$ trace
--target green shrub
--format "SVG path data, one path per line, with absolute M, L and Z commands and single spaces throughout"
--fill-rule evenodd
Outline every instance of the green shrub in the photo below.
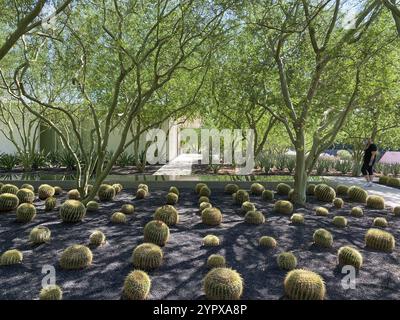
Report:
M 363 211 L 361 207 L 353 207 L 351 210 L 350 214 L 352 215 L 350 216 L 358 217 L 362 217 L 363 215 Z
M 205 183 L 197 183 L 195 186 L 195 191 L 198 195 L 200 192 L 201 188 L 207 186 Z
M 67 197 L 68 195 L 68 199 L 75 200 L 79 200 L 81 199 L 81 195 L 79 191 L 77 189 L 73 189 L 69 191 L 68 190 Z
M 114 184 L 111 186 L 115 189 L 115 193 L 118 194 L 123 190 L 123 188 L 122 184 L 118 183 Z
M 55 193 L 53 194 L 56 195 L 61 195 L 63 193 L 63 189 L 59 186 L 54 186 Z
M 347 150 L 340 150 L 338 151 L 337 152 L 337 156 L 342 160 L 351 160 L 352 158 L 352 157 L 351 153 Z
M 29 241 L 33 244 L 38 244 L 45 243 L 49 242 L 51 237 L 51 233 L 50 229 L 44 226 L 39 225 L 39 226 L 34 227 L 31 231 L 29 235 Z
M 177 187 L 173 186 L 172 185 L 169 189 L 169 193 L 175 193 L 178 197 L 180 194 L 179 189 Z
M 246 223 L 257 225 L 265 223 L 265 218 L 261 211 L 248 211 L 245 216 L 244 219 Z
M 19 203 L 33 203 L 35 198 L 34 192 L 29 189 L 21 188 L 23 189 L 18 190 L 18 192 L 16 194 L 19 200 Z
M 246 201 L 242 203 L 241 208 L 241 212 L 244 214 L 248 212 L 249 211 L 254 211 L 256 209 L 254 204 L 253 203 L 249 201 Z
M 366 234 L 365 239 L 365 241 L 366 247 L 377 250 L 385 252 L 390 252 L 394 250 L 395 246 L 395 239 L 392 234 L 389 233 L 385 231 L 378 229 L 369 229 Z
M 291 217 L 290 219 L 293 224 L 304 224 L 304 215 L 299 213 L 294 213 Z
M 99 208 L 99 203 L 96 201 L 89 201 L 86 206 L 88 212 L 94 212 L 98 210 Z
M 392 177 L 389 177 L 387 184 L 388 186 L 393 187 L 400 187 L 400 179 Z
M 314 184 L 310 184 L 307 186 L 306 193 L 306 194 L 310 196 L 314 196 L 315 194 L 315 189 L 316 185 Z
M 236 184 L 229 184 L 225 185 L 224 189 L 225 193 L 232 195 L 232 194 L 237 192 L 239 190 L 239 186 Z
M 133 214 L 135 209 L 134 205 L 130 204 L 126 204 L 122 205 L 120 212 L 125 213 L 123 214 L 129 215 Z
M 27 189 L 33 192 L 35 192 L 35 187 L 34 189 L 33 185 L 29 184 L 23 184 L 21 187 L 21 189 Z
M 57 203 L 57 201 L 55 197 L 50 197 L 45 200 L 45 211 L 51 211 L 56 207 Z
M 220 210 L 216 208 L 212 207 L 213 208 L 208 208 L 202 211 L 201 218 L 202 216 L 202 222 L 207 225 L 214 226 L 215 226 L 219 225 L 222 221 L 222 215 Z
M 338 251 L 338 262 L 339 266 L 343 266 L 350 265 L 356 268 L 356 269 L 360 269 L 363 263 L 363 258 L 360 252 L 354 248 L 353 248 L 349 246 L 343 246 L 345 247 L 341 247 Z
M 219 246 L 220 244 L 220 240 L 217 236 L 213 235 L 208 235 L 203 238 L 203 245 L 206 246 Z
M 348 194 L 348 189 L 350 188 L 346 185 L 339 185 L 336 187 L 336 191 L 337 195 L 343 196 Z
M 26 223 L 31 221 L 35 218 L 36 214 L 36 210 L 35 206 L 29 203 L 24 203 L 20 205 L 19 205 L 16 212 L 16 221 L 19 222 Z
M 207 187 L 209 186 L 204 186 L 200 189 L 199 194 L 199 196 L 203 196 L 210 197 L 211 193 L 211 190 Z
M 54 196 L 55 192 L 55 188 L 47 184 L 43 184 L 39 186 L 38 191 L 38 196 L 40 200 L 44 200 L 48 198 Z
M 370 195 L 369 197 L 368 195 L 366 202 L 366 206 L 369 208 L 375 209 L 382 210 L 385 208 L 385 201 L 383 197 L 375 195 Z
M 302 269 L 296 269 L 289 272 L 286 276 L 284 282 L 284 288 L 286 296 L 290 299 L 295 300 L 323 300 L 326 294 L 326 290 L 324 282 L 321 276 L 314 272 Z
M 49 285 L 43 288 L 42 288 L 39 294 L 39 299 L 42 300 L 62 300 L 63 293 L 60 287 L 56 285 Z
M 273 237 L 267 236 L 261 236 L 259 240 L 259 245 L 263 247 L 270 248 L 275 248 L 277 246 L 277 242 Z
M 316 215 L 319 216 L 328 216 L 329 212 L 327 208 L 321 207 L 317 207 L 315 213 L 316 211 Z
M 277 257 L 277 263 L 280 269 L 287 270 L 289 271 L 295 269 L 297 265 L 297 259 L 294 255 L 293 253 L 289 252 L 282 252 L 284 253 L 280 253 Z
M 114 198 L 116 194 L 116 192 L 114 188 L 111 185 L 107 184 L 102 184 L 99 188 L 98 192 L 98 196 L 100 201 L 112 201 Z
M 138 189 L 136 193 L 136 199 L 145 199 L 143 198 L 147 197 L 148 193 L 145 189 Z
M 226 267 L 226 262 L 224 257 L 220 255 L 216 254 L 213 254 L 209 256 L 207 260 L 207 267 L 212 268 L 222 268 Z
M 212 300 L 239 300 L 243 292 L 243 282 L 241 277 L 239 273 L 234 270 L 227 268 L 214 268 L 207 274 L 204 280 L 204 291 L 207 299 Z
M 204 202 L 210 203 L 210 202 L 209 198 L 205 196 L 201 196 L 198 201 L 199 205 L 200 204 Z
M 212 205 L 210 203 L 206 202 L 202 202 L 201 204 L 200 202 L 199 209 L 200 214 L 204 209 L 211 208 L 212 208 Z
M 22 263 L 23 257 L 23 253 L 16 249 L 12 249 L 12 250 L 5 251 L 0 257 L 0 266 L 11 265 L 18 264 Z
M 166 201 L 168 205 L 173 205 L 177 203 L 178 201 L 178 195 L 174 193 L 170 192 L 171 193 L 168 193 L 166 197 Z
M 17 196 L 15 194 L 7 193 L 3 193 L 1 194 L 0 195 L 0 212 L 4 212 L 11 211 L 17 208 L 19 204 L 19 200 Z
M 168 226 L 172 226 L 178 223 L 179 221 L 179 215 L 176 209 L 171 205 L 165 205 L 156 209 L 154 216 L 154 220 L 158 220 L 162 221 L 168 225 Z
M 139 270 L 131 271 L 125 279 L 123 289 L 123 295 L 125 299 L 132 300 L 145 300 L 150 292 L 151 285 L 151 281 L 147 273 L 143 271 Z
M 61 255 L 59 262 L 61 268 L 70 270 L 75 269 L 82 269 L 87 267 L 91 265 L 93 258 L 92 252 L 87 246 L 75 244 L 65 249 Z
M 250 190 L 251 194 L 255 195 L 260 196 L 265 189 L 265 187 L 259 183 L 254 183 L 250 186 Z
M 131 260 L 135 268 L 143 270 L 150 270 L 155 269 L 161 266 L 163 259 L 163 253 L 160 247 L 153 243 L 144 243 L 137 246 L 133 251 Z
M 335 216 L 332 221 L 332 223 L 336 226 L 340 228 L 345 228 L 347 225 L 347 219 L 345 217 L 341 216 Z
M 339 209 L 343 208 L 344 204 L 344 203 L 343 199 L 339 198 L 335 198 L 333 201 L 333 204 L 335 208 Z
M 8 194 L 12 194 L 16 195 L 19 189 L 19 188 L 12 184 L 5 184 L 1 187 L 0 192 L 1 194 L 5 193 Z
M 155 220 L 154 220 L 147 223 L 144 228 L 144 241 L 146 242 L 150 242 L 156 244 L 160 246 L 164 246 L 168 240 L 170 233 L 169 228 L 163 221 Z
M 394 216 L 400 216 L 400 206 L 397 206 L 392 209 L 392 214 L 393 212 Z
M 242 189 L 239 189 L 237 192 L 232 195 L 235 203 L 240 205 L 244 202 L 249 201 L 250 198 L 248 192 Z
M 114 212 L 111 216 L 110 220 L 111 220 L 112 223 L 119 224 L 126 224 L 127 222 L 127 218 L 125 214 L 121 212 Z
M 316 198 L 320 201 L 331 203 L 336 198 L 336 194 L 335 190 L 331 187 L 325 184 L 318 184 L 315 188 L 315 194 Z
M 106 241 L 106 237 L 103 232 L 99 230 L 95 230 L 89 237 L 89 244 L 92 246 L 99 246 L 103 245 Z
M 75 200 L 66 200 L 60 207 L 59 212 L 60 218 L 65 222 L 77 222 L 82 221 L 86 214 L 86 209 L 84 205 L 79 201 Z
M 282 195 L 287 196 L 292 188 L 288 184 L 284 183 L 279 183 L 276 188 L 276 189 L 278 195 Z
M 368 195 L 367 191 L 361 188 L 356 186 L 353 186 L 348 189 L 348 196 L 351 201 L 362 203 L 366 203 L 366 202 Z
M 293 205 L 291 202 L 283 200 L 279 200 L 275 202 L 274 207 L 274 211 L 277 213 L 285 214 L 287 215 L 292 213 L 293 211 Z
M 274 199 L 274 192 L 270 190 L 264 190 L 262 193 L 262 200 L 266 201 L 270 201 Z
M 386 219 L 381 217 L 378 217 L 373 220 L 373 226 L 376 227 L 380 227 L 384 228 L 388 226 L 388 223 Z
M 316 230 L 313 235 L 313 239 L 315 244 L 321 247 L 323 247 L 327 248 L 332 247 L 333 242 L 333 238 L 331 233 L 330 232 L 326 230 L 321 228 L 321 229 Z

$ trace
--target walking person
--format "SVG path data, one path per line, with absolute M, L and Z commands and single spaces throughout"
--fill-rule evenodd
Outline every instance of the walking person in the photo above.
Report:
M 376 145 L 373 143 L 373 139 L 372 138 L 368 138 L 365 142 L 365 147 L 364 151 L 363 164 L 361 169 L 362 173 L 366 180 L 367 181 L 364 187 L 370 187 L 372 186 L 374 171 L 373 167 L 375 163 L 378 149 Z

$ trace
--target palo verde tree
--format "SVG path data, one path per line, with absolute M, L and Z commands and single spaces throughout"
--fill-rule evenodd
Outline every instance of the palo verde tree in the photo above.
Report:
M 104 1 L 97 5 L 89 1 L 80 1 L 80 10 L 73 10 L 62 29 L 44 40 L 23 36 L 21 54 L 23 61 L 11 73 L 2 72 L 3 82 L 11 96 L 22 103 L 27 110 L 37 116 L 57 133 L 65 149 L 73 155 L 77 164 L 77 188 L 86 196 L 84 203 L 92 199 L 121 153 L 129 147 L 138 137 L 128 135 L 137 118 L 155 107 L 159 116 L 142 128 L 142 132 L 158 124 L 192 105 L 204 81 L 198 81 L 198 85 L 178 103 L 166 103 L 162 96 L 164 88 L 190 73 L 198 73 L 197 77 L 205 77 L 214 35 L 223 32 L 226 7 L 210 1 L 179 1 L 155 0 L 146 2 L 130 1 Z M 118 132 L 118 140 L 110 160 L 106 158 L 112 132 Z M 93 172 L 95 177 L 92 193 L 87 194 L 87 184 Z M 38 108 L 52 111 L 55 117 L 43 117 Z

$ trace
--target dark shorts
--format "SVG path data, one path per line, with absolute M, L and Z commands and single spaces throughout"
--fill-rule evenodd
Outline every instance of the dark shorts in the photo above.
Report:
M 374 165 L 373 163 L 370 167 L 368 163 L 363 163 L 363 165 L 361 169 L 361 171 L 364 176 L 367 175 L 373 175 L 373 165 Z

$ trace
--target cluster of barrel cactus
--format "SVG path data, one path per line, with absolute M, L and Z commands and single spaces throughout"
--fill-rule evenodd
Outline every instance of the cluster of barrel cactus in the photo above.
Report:
M 136 199 L 142 199 L 146 198 L 149 194 L 149 189 L 148 185 L 144 184 L 139 184 L 136 193 Z
M 265 189 L 265 188 L 262 184 L 258 183 L 254 183 L 250 186 L 250 190 L 251 194 L 258 196 L 262 195 L 262 194 Z
M 274 199 L 274 192 L 270 190 L 265 190 L 263 191 L 261 196 L 262 200 L 266 201 L 270 201 Z
M 90 249 L 83 245 L 76 244 L 69 247 L 62 252 L 59 262 L 61 268 L 66 269 L 82 269 L 87 267 L 91 265 L 93 259 L 93 255 Z
M 292 188 L 291 186 L 285 183 L 279 183 L 276 188 L 277 194 L 280 195 L 287 196 Z
M 342 196 L 347 196 L 349 187 L 346 185 L 339 185 L 336 187 L 336 191 L 337 195 Z
M 289 299 L 296 300 L 323 300 L 326 293 L 326 289 L 324 281 L 322 277 L 316 273 L 308 270 L 300 269 L 296 269 L 289 272 L 286 276 L 284 280 L 284 290 L 286 295 Z
M 294 213 L 291 217 L 290 219 L 293 224 L 304 224 L 304 215 L 299 213 Z
M 130 215 L 134 213 L 135 209 L 134 205 L 130 204 L 123 204 L 120 211 L 121 212 L 127 215 Z
M 162 221 L 168 225 L 168 226 L 172 226 L 178 223 L 179 221 L 179 215 L 175 207 L 172 206 L 167 204 L 156 209 L 154 216 L 154 220 L 158 220 Z
M 62 300 L 63 294 L 62 290 L 59 286 L 55 285 L 49 285 L 43 288 L 42 288 L 39 294 L 39 300 Z
M 199 213 L 201 214 L 203 210 L 207 209 L 208 208 L 212 208 L 212 204 L 208 202 L 201 202 L 199 206 Z
M 350 201 L 362 203 L 366 203 L 368 195 L 367 191 L 357 186 L 351 186 L 348 190 L 348 196 L 350 200 Z
M 333 242 L 333 238 L 331 233 L 328 231 L 322 228 L 320 228 L 315 231 L 313 235 L 313 240 L 316 245 L 322 247 L 327 248 L 332 247 Z
M 89 243 L 91 246 L 95 246 L 95 247 L 103 245 L 106 241 L 106 237 L 103 232 L 99 230 L 95 230 L 89 237 Z
M 261 236 L 259 240 L 259 245 L 262 247 L 270 248 L 271 249 L 276 247 L 277 246 L 277 242 L 273 237 L 267 236 Z
M 257 225 L 262 224 L 265 222 L 265 218 L 262 212 L 254 210 L 255 211 L 248 211 L 245 216 L 244 219 L 246 223 Z
M 225 193 L 229 194 L 231 195 L 235 193 L 239 190 L 239 186 L 236 184 L 226 184 L 224 188 Z
M 386 219 L 382 217 L 378 217 L 373 220 L 373 226 L 375 227 L 379 227 L 384 228 L 388 226 L 388 223 Z
M 60 207 L 59 211 L 59 215 L 63 222 L 78 222 L 82 221 L 86 214 L 86 208 L 80 201 L 76 200 L 66 200 Z
M 72 189 L 67 192 L 68 199 L 75 200 L 79 200 L 81 199 L 81 195 L 79 191 L 80 190 L 74 189 Z
M 164 246 L 167 242 L 169 239 L 170 234 L 169 227 L 162 221 L 158 220 L 154 220 L 147 223 L 144 228 L 144 241 L 153 243 L 159 246 Z
M 295 269 L 297 265 L 297 259 L 293 253 L 291 252 L 281 252 L 277 257 L 277 263 L 280 269 L 286 270 L 289 271 Z
M 344 204 L 344 203 L 343 199 L 339 198 L 335 198 L 333 201 L 333 204 L 335 208 L 339 209 L 343 208 Z
M 211 207 L 213 208 L 207 208 L 203 210 L 201 214 L 202 222 L 207 225 L 214 226 L 215 226 L 219 225 L 222 221 L 222 215 L 221 211 L 217 208 Z
M 383 197 L 375 195 L 369 195 L 366 200 L 366 206 L 369 208 L 375 209 L 382 210 L 385 208 L 385 201 Z
M 99 203 L 96 201 L 92 200 L 90 201 L 86 204 L 86 208 L 88 212 L 94 212 L 98 210 L 99 208 Z
M 43 184 L 39 186 L 38 191 L 38 196 L 40 200 L 44 200 L 50 197 L 54 196 L 55 192 L 55 188 L 47 184 Z
M 339 266 L 351 265 L 357 269 L 360 269 L 363 263 L 363 258 L 360 252 L 356 249 L 352 247 L 348 246 L 343 246 L 345 247 L 341 247 L 338 251 L 338 262 Z
M 369 229 L 366 234 L 365 237 L 365 243 L 367 247 L 376 250 L 386 252 L 390 252 L 394 250 L 395 246 L 395 240 L 394 236 L 390 233 L 379 229 Z
M 19 204 L 19 200 L 16 194 L 8 193 L 4 193 L 0 194 L 0 212 L 4 212 L 11 211 L 17 208 Z
M 134 270 L 128 274 L 128 275 L 125 279 L 123 287 L 123 297 L 128 300 L 142 300 L 146 299 L 150 291 L 151 286 L 151 282 L 150 278 L 147 273 L 141 270 Z
M 16 211 L 16 221 L 19 222 L 26 223 L 31 221 L 35 218 L 36 214 L 36 210 L 35 206 L 29 203 L 24 203 L 20 205 L 19 205 Z
M 45 211 L 53 211 L 51 210 L 55 209 L 56 205 L 57 205 L 57 201 L 55 197 L 50 197 L 45 200 Z
M 363 212 L 362 208 L 360 207 L 353 207 L 351 210 L 350 214 L 352 215 L 350 216 L 358 217 L 362 217 L 364 215 Z
M 249 194 L 246 190 L 240 189 L 238 191 L 232 194 L 232 198 L 233 196 L 234 203 L 241 205 L 245 202 L 250 200 Z
M 29 237 L 29 241 L 33 244 L 38 244 L 45 243 L 49 242 L 51 237 L 51 233 L 50 229 L 45 226 L 42 226 L 41 225 L 34 227 L 30 232 Z
M 291 214 L 293 211 L 293 204 L 289 201 L 283 200 L 279 200 L 275 202 L 274 207 L 274 211 L 277 213 L 279 213 L 287 215 Z
M 221 268 L 226 267 L 226 262 L 224 257 L 220 255 L 217 254 L 213 254 L 209 256 L 207 260 L 207 266 L 210 268 Z
M 163 259 L 163 253 L 161 248 L 157 245 L 153 243 L 143 243 L 136 247 L 133 251 L 131 260 L 135 268 L 143 270 L 150 270 L 155 269 L 161 266 Z
M 318 200 L 324 202 L 332 203 L 332 201 L 336 198 L 336 194 L 335 190 L 331 187 L 325 184 L 318 184 L 315 188 L 314 192 L 317 199 Z
M 315 189 L 316 185 L 314 184 L 309 184 L 306 189 L 306 194 L 310 196 L 314 196 L 315 194 Z
M 119 224 L 123 224 L 127 223 L 127 218 L 125 214 L 121 212 L 114 212 L 111 216 L 110 220 L 111 220 L 112 223 Z
M 23 257 L 23 256 L 22 252 L 16 249 L 10 249 L 12 250 L 8 250 L 1 254 L 0 259 L 0 266 L 11 265 L 19 264 L 22 263 Z
M 239 300 L 243 292 L 243 282 L 242 278 L 238 272 L 234 270 L 227 268 L 213 268 L 206 276 L 204 279 L 204 292 L 207 299 L 214 300 Z
M 99 187 L 98 194 L 99 200 L 104 202 L 113 200 L 116 194 L 115 188 L 108 184 L 103 184 Z
M 203 239 L 202 241 L 204 246 L 211 247 L 215 246 L 219 246 L 220 244 L 220 240 L 217 236 L 213 235 L 206 235 Z
M 249 201 L 246 201 L 242 203 L 241 207 L 241 211 L 244 215 L 245 214 L 249 211 L 253 211 L 257 209 L 256 208 L 254 204 L 255 203 L 253 203 Z
M 166 203 L 169 205 L 174 205 L 178 202 L 179 198 L 179 197 L 176 193 L 170 192 L 166 195 Z
M 344 228 L 346 227 L 348 222 L 346 218 L 343 216 L 335 216 L 332 221 L 332 222 L 335 226 L 340 228 Z
M 329 212 L 327 208 L 323 207 L 317 207 L 315 210 L 316 215 L 319 216 L 328 216 Z
M 16 195 L 18 198 L 20 203 L 33 203 L 35 198 L 35 195 L 33 191 L 29 189 L 25 188 L 21 188 L 23 189 L 19 189 Z

